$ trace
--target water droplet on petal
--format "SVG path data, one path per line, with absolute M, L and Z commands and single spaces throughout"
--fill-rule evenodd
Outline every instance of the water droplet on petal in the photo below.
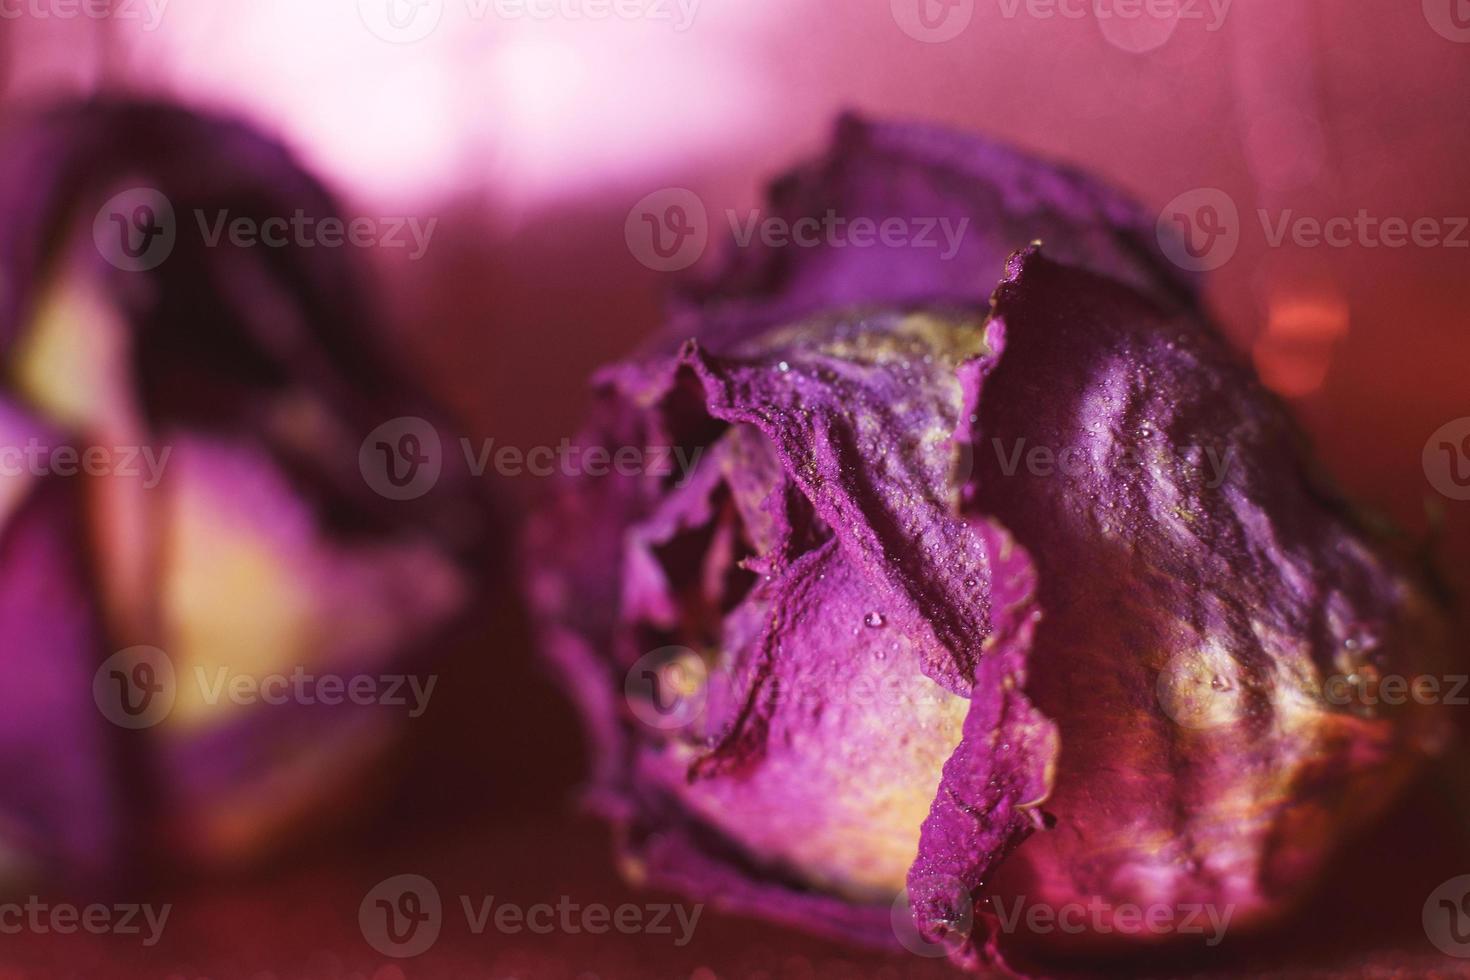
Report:
M 1353 629 L 1343 641 L 1343 645 L 1349 652 L 1358 653 L 1368 653 L 1376 649 L 1380 644 L 1380 639 L 1377 632 L 1372 626 L 1360 625 Z

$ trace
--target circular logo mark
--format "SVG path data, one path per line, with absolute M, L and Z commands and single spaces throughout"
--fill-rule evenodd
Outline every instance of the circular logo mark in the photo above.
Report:
M 94 219 L 92 231 L 95 245 L 104 259 L 117 268 L 131 272 L 147 271 L 161 265 L 171 253 L 175 245 L 177 232 L 174 211 L 170 202 L 163 194 L 153 188 L 140 187 L 127 190 L 115 195 L 102 205 Z
M 1422 452 L 1422 465 L 1429 482 L 1438 492 L 1451 499 L 1463 501 L 1470 500 L 1470 417 L 1464 417 L 1445 424 L 1430 437 Z
M 1240 243 L 1241 229 L 1238 210 L 1232 198 L 1223 191 L 1215 188 L 1201 188 L 1185 192 L 1171 200 L 1160 213 L 1156 226 L 1156 237 L 1165 257 L 1186 271 L 1202 272 L 1220 268 L 1233 257 Z
M 359 450 L 359 468 L 367 485 L 383 497 L 394 500 L 410 500 L 423 496 L 437 483 L 442 469 L 442 449 L 438 433 L 428 421 L 418 417 L 399 417 L 380 425 L 365 438 Z
M 1470 43 L 1470 0 L 1421 0 L 1424 16 L 1434 31 L 1448 40 L 1458 43 Z
M 709 234 L 707 214 L 702 200 L 691 191 L 683 188 L 666 188 L 645 196 L 631 209 L 625 223 L 625 240 L 630 251 L 640 263 L 655 271 L 670 272 L 686 269 L 698 261 L 707 246 Z
M 177 692 L 175 671 L 171 660 L 163 650 L 150 646 L 134 646 L 113 654 L 95 671 L 92 688 L 94 701 L 105 718 L 122 728 L 135 729 L 149 728 L 163 721 L 171 712 Z
M 929 958 L 944 958 L 967 940 L 973 928 L 973 904 L 969 890 L 958 879 L 941 875 L 924 880 L 900 893 L 891 907 L 890 918 L 891 927 L 900 944 L 912 954 Z M 916 923 L 913 908 L 916 904 L 942 926 L 942 936 L 938 942 L 925 937 Z
M 363 937 L 373 949 L 386 956 L 397 958 L 417 957 L 434 945 L 440 933 L 443 919 L 441 899 L 436 887 L 427 877 L 415 874 L 401 874 L 384 880 L 370 890 L 360 903 L 358 921 Z
M 382 40 L 397 44 L 411 44 L 423 40 L 436 29 L 442 17 L 444 7 L 443 0 L 358 0 L 359 16 L 369 31 Z
M 1159 48 L 1171 38 L 1178 26 L 1181 16 L 1180 0 L 1151 0 L 1136 7 L 1119 4 L 1110 7 L 1100 4 L 1094 6 L 1094 13 L 1100 32 L 1109 43 L 1126 52 L 1140 54 Z
M 965 31 L 973 19 L 975 5 L 973 0 L 891 0 L 891 13 L 898 26 L 911 38 L 924 43 L 942 43 L 953 39 Z
M 625 677 L 625 697 L 633 714 L 646 725 L 657 730 L 672 730 L 686 727 L 697 719 L 703 711 L 707 695 L 709 672 L 700 655 L 683 646 L 670 646 L 654 650 L 639 658 Z
M 1447 955 L 1459 958 L 1470 958 L 1470 875 L 1460 875 L 1441 884 L 1427 897 L 1422 910 L 1422 923 L 1426 936 L 1434 946 Z
M 1228 653 L 1214 646 L 1201 649 L 1182 651 L 1174 655 L 1159 676 L 1156 687 L 1157 696 L 1164 711 L 1177 724 L 1190 729 L 1203 730 L 1230 724 L 1242 717 L 1245 711 L 1245 698 L 1239 682 L 1235 677 L 1237 666 Z

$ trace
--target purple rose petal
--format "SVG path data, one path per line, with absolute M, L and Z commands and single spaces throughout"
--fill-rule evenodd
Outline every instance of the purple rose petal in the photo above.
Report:
M 684 480 L 660 473 L 568 482 L 530 528 L 528 580 L 549 653 L 586 714 L 597 759 L 591 800 L 616 826 L 637 877 L 819 930 L 879 943 L 928 944 L 967 966 L 1025 961 L 1038 951 L 1000 915 L 1001 903 L 1215 903 L 1252 926 L 1290 909 L 1337 844 L 1388 801 L 1444 735 L 1437 710 L 1373 711 L 1324 699 L 1324 679 L 1432 671 L 1446 646 L 1443 613 L 1418 572 L 1359 522 L 1310 469 L 1296 428 L 1200 311 L 1192 283 L 1158 256 L 1151 225 L 1130 202 L 1085 177 L 970 136 L 846 119 L 830 154 L 776 183 L 769 212 L 791 221 L 827 214 L 967 226 L 951 256 L 920 248 L 740 248 L 714 277 L 683 288 L 656 354 L 603 370 L 588 445 L 675 445 L 701 454 Z M 903 697 L 861 700 L 864 666 L 887 656 Z M 1117 930 L 1111 918 L 1074 944 L 1172 938 Z M 917 938 L 889 929 L 889 906 L 905 888 Z

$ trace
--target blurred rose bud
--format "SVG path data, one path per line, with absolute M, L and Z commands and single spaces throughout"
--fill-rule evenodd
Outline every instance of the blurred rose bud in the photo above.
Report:
M 1167 940 L 1169 930 L 1115 920 L 1110 909 L 1211 906 L 1245 929 L 1288 911 L 1344 837 L 1392 799 L 1444 732 L 1435 706 L 1336 696 L 1390 673 L 1413 678 L 1439 665 L 1447 643 L 1440 609 L 1416 569 L 1392 554 L 1310 470 L 1299 431 L 1203 314 L 1191 282 L 1161 259 L 1151 220 L 1093 181 L 973 137 L 845 119 L 830 155 L 776 183 L 765 219 L 898 219 L 903 235 L 869 245 L 741 248 L 711 279 L 683 290 L 661 350 L 601 372 L 588 445 L 675 447 L 672 467 L 570 481 L 529 532 L 530 584 L 549 652 L 585 714 L 596 750 L 592 802 L 615 823 L 633 877 L 823 931 L 979 964 L 1040 946 Z M 1015 921 L 1016 903 L 1088 912 L 1044 936 Z M 956 248 L 924 247 L 919 234 L 965 227 Z
M 50 870 L 91 876 L 158 856 L 224 864 L 257 858 L 311 818 L 354 808 L 412 711 L 426 707 L 403 676 L 428 686 L 435 663 L 428 655 L 457 630 L 488 565 L 490 530 L 475 491 L 450 475 L 406 499 L 371 463 L 441 429 L 436 412 L 401 373 L 353 249 L 272 236 L 248 248 L 206 233 L 236 220 L 266 231 L 340 215 L 330 195 L 277 144 L 242 124 L 157 105 L 96 103 L 52 112 L 11 127 L 0 163 L 0 345 L 7 373 L 0 401 L 0 626 L 5 632 L 6 683 L 0 686 L 0 875 Z

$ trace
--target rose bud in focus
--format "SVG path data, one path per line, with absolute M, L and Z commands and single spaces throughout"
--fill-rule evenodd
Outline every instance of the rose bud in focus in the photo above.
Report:
M 568 481 L 529 531 L 530 586 L 548 652 L 586 717 L 596 754 L 591 803 L 613 822 L 634 878 L 815 929 L 981 965 L 1064 945 L 1121 947 L 1192 936 L 1112 916 L 1119 906 L 1221 909 L 1231 929 L 1260 926 L 1290 911 L 1339 844 L 1394 797 L 1446 734 L 1438 708 L 1358 697 L 1377 677 L 1432 672 L 1446 654 L 1444 615 L 1419 571 L 1373 534 L 1311 470 L 1299 430 L 1208 321 L 1191 282 L 1161 259 L 1150 221 L 1124 199 L 1084 177 L 972 137 L 846 119 L 831 154 L 776 183 L 766 217 L 900 220 L 906 229 L 965 227 L 954 249 L 882 242 L 871 247 L 743 248 L 714 277 L 683 290 L 660 347 L 599 373 L 587 446 L 674 446 L 673 466 Z M 1081 927 L 1030 936 L 1014 911 L 1087 908 Z
M 492 533 L 478 492 L 450 475 L 408 497 L 372 470 L 375 428 L 389 447 L 440 431 L 439 415 L 400 373 L 353 252 L 288 237 L 340 213 L 327 191 L 278 144 L 241 123 L 152 104 L 92 103 L 25 120 L 5 137 L 0 188 L 0 340 L 7 372 L 0 400 L 4 473 L 0 478 L 0 610 L 8 681 L 0 690 L 0 877 L 38 871 L 93 875 L 114 872 L 121 853 L 143 868 L 157 856 L 217 864 L 244 862 L 272 850 L 307 822 L 356 808 L 413 711 L 421 716 L 437 650 L 459 629 L 490 564 Z M 233 242 L 225 226 L 243 219 L 262 233 L 252 248 Z

